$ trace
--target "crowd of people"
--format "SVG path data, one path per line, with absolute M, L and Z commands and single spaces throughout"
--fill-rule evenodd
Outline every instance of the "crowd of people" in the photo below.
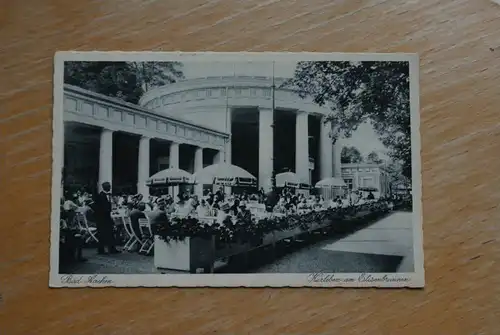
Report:
M 225 194 L 223 186 L 216 191 L 205 190 L 202 196 L 185 192 L 179 193 L 174 197 L 169 194 L 145 197 L 141 194 L 129 195 L 112 195 L 110 182 L 106 182 L 101 185 L 103 191 L 93 196 L 89 192 L 78 191 L 73 194 L 66 193 L 61 201 L 61 216 L 62 228 L 78 230 L 75 218 L 77 213 L 85 216 L 86 220 L 96 228 L 97 234 L 97 254 L 118 253 L 114 217 L 128 216 L 135 234 L 140 238 L 142 234 L 139 223 L 140 218 L 147 218 L 152 227 L 169 221 L 173 216 L 182 217 L 190 216 L 215 218 L 217 222 L 222 223 L 228 216 L 235 217 L 246 217 L 261 212 L 269 212 L 286 214 L 301 213 L 316 209 L 345 207 L 362 203 L 376 199 L 372 192 L 365 194 L 359 191 L 351 192 L 343 192 L 334 198 L 326 200 L 320 195 L 297 194 L 296 190 L 289 188 L 284 188 L 279 192 L 271 192 L 266 194 L 263 189 L 252 193 L 244 192 L 240 194 Z M 81 256 L 80 245 L 77 250 L 72 252 L 77 260 L 84 260 Z

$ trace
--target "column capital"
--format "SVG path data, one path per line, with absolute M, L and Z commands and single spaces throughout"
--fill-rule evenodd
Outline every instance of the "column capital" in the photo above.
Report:
M 106 128 L 101 128 L 101 132 L 104 133 L 114 133 L 114 130 L 113 130 Z

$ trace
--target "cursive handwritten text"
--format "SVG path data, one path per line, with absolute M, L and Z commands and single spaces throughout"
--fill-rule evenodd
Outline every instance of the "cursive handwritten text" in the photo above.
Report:
M 410 281 L 411 279 L 407 277 L 403 277 L 395 275 L 382 274 L 380 275 L 374 274 L 370 274 L 362 273 L 358 275 L 346 277 L 340 277 L 335 274 L 329 273 L 310 273 L 307 278 L 309 283 L 330 283 L 334 284 L 355 283 L 357 282 L 362 283 L 405 283 Z
M 61 278 L 61 283 L 65 284 L 74 285 L 84 285 L 88 284 L 97 285 L 109 285 L 114 284 L 112 280 L 106 276 L 98 275 L 82 276 L 84 275 L 73 275 L 69 274 L 71 275 L 62 275 Z

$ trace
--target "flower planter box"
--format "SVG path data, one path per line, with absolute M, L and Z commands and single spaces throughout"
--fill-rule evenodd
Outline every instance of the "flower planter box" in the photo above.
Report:
M 194 272 L 199 268 L 204 268 L 213 266 L 214 258 L 214 245 L 211 239 L 192 238 L 187 237 L 182 241 L 172 241 L 166 242 L 155 235 L 154 252 L 154 266 L 158 269 L 164 269 Z
M 214 257 L 216 260 L 219 259 L 237 255 L 240 254 L 250 251 L 252 249 L 256 248 L 261 245 L 253 245 L 249 243 L 227 243 L 221 247 L 217 248 L 214 253 Z
M 275 233 L 268 233 L 263 236 L 262 242 L 262 246 L 270 245 L 274 243 L 275 241 Z
M 181 241 L 172 241 L 166 242 L 155 235 L 154 254 L 154 264 L 157 269 L 166 269 L 190 272 L 193 273 L 197 272 L 200 268 L 205 271 L 213 271 L 217 260 L 227 261 L 230 257 L 245 254 L 252 250 L 265 246 L 274 245 L 278 242 L 287 239 L 293 238 L 319 230 L 324 228 L 331 227 L 331 231 L 341 234 L 349 234 L 363 227 L 367 220 L 375 219 L 383 213 L 383 210 L 376 210 L 362 208 L 358 212 L 354 212 L 346 215 L 338 215 L 338 219 L 327 216 L 323 216 L 314 222 L 310 222 L 312 218 L 306 218 L 307 227 L 297 227 L 281 231 L 274 231 L 266 234 L 253 240 L 228 243 L 221 242 L 215 243 L 215 237 L 209 238 L 191 238 L 187 237 Z
M 215 243 L 213 239 L 192 238 L 187 237 L 181 241 L 172 241 L 166 242 L 155 235 L 154 254 L 154 266 L 158 269 L 163 269 L 183 271 L 194 273 L 199 269 L 211 270 L 217 260 L 228 257 L 247 252 L 253 248 L 249 243 L 231 243 L 216 247 Z
M 303 231 L 300 227 L 297 227 L 289 230 L 279 231 L 274 232 L 273 235 L 274 242 L 276 242 L 280 241 L 284 239 L 295 237 L 304 233 L 304 229 Z

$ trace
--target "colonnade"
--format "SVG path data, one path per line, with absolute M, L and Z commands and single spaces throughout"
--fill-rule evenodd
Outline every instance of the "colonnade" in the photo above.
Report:
M 98 188 L 100 189 L 102 182 L 112 182 L 113 178 L 113 131 L 108 129 L 101 129 L 100 140 L 99 171 Z M 149 196 L 149 189 L 146 185 L 146 182 L 150 176 L 150 146 L 151 138 L 143 136 L 139 139 L 138 165 L 137 192 L 145 196 Z M 170 142 L 169 144 L 169 168 L 179 168 L 180 142 Z M 203 147 L 196 147 L 194 151 L 194 174 L 203 168 Z M 223 160 L 224 155 L 224 151 L 218 151 L 214 158 L 214 163 Z M 203 185 L 195 185 L 195 192 L 201 195 Z M 174 194 L 178 194 L 178 187 L 174 187 Z
M 269 191 L 274 165 L 273 157 L 274 143 L 274 111 L 270 108 L 259 108 L 259 156 L 259 170 L 258 174 L 259 186 Z M 296 114 L 295 141 L 295 171 L 302 183 L 310 184 L 309 149 L 309 114 L 299 110 Z M 340 178 L 340 149 L 338 144 L 334 144 L 329 135 L 331 126 L 322 119 L 320 127 L 319 140 L 319 163 L 315 162 L 319 170 L 319 175 L 321 179 L 334 176 Z M 99 175 L 99 187 L 104 181 L 113 181 L 113 130 L 102 128 L 100 138 Z M 149 190 L 145 183 L 150 176 L 150 137 L 142 136 L 139 141 L 137 191 L 144 195 L 149 195 Z M 169 162 L 170 168 L 179 168 L 179 147 L 181 143 L 175 142 L 169 142 Z M 226 162 L 231 164 L 231 141 L 228 141 L 224 149 L 217 152 L 214 158 L 214 163 Z M 203 147 L 195 147 L 194 154 L 194 174 L 203 168 Z M 203 185 L 195 185 L 195 193 L 201 194 Z M 227 123 L 231 125 L 231 113 L 229 113 Z M 178 193 L 178 188 L 174 188 L 174 192 Z
M 259 187 L 263 187 L 265 190 L 269 189 L 273 166 L 274 130 L 274 126 L 273 122 L 274 118 L 272 109 L 266 108 L 259 108 Z M 302 183 L 311 184 L 310 176 L 309 159 L 310 155 L 309 150 L 309 113 L 302 111 L 296 111 L 295 134 L 295 172 Z M 319 139 L 319 162 L 320 178 L 335 177 L 340 177 L 341 173 L 340 166 L 340 149 L 338 144 L 334 144 L 330 136 L 330 123 L 325 122 L 324 115 L 321 120 Z

